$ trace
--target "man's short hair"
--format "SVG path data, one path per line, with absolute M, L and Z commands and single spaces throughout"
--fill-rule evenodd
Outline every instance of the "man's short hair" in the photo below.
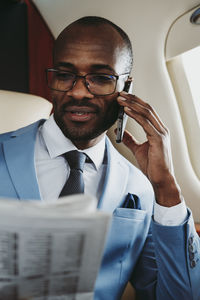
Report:
M 68 26 L 68 27 L 75 24 L 83 25 L 96 26 L 104 24 L 107 24 L 111 26 L 118 32 L 122 39 L 126 48 L 127 48 L 128 57 L 127 62 L 127 68 L 128 68 L 127 72 L 131 72 L 131 71 L 133 64 L 133 54 L 132 45 L 130 40 L 128 36 L 124 30 L 123 30 L 118 26 L 109 20 L 105 18 L 97 16 L 85 16 L 75 21 Z M 56 44 L 55 42 L 54 54 L 55 54 L 56 48 Z M 59 40 L 59 35 L 58 38 Z

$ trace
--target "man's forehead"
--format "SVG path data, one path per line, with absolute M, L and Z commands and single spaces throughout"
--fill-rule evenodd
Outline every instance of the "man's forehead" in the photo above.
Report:
M 84 43 L 67 43 L 62 49 L 56 56 L 55 63 L 57 66 L 70 67 L 74 67 L 78 69 L 81 69 L 85 67 L 89 67 L 94 70 L 103 69 L 109 70 L 114 72 L 116 67 L 117 67 L 119 58 L 120 58 L 120 53 L 118 56 L 118 52 L 115 48 L 114 50 L 109 44 L 107 48 L 105 45 L 98 44 Z M 91 69 L 87 71 L 92 71 Z M 67 61 L 67 65 L 65 64 Z
M 58 38 L 59 39 L 55 42 L 57 43 L 56 51 L 60 51 L 63 47 L 67 47 L 68 43 L 73 44 L 75 45 L 73 46 L 78 48 L 81 44 L 82 45 L 86 47 L 91 45 L 94 50 L 94 51 L 99 49 L 99 48 L 103 46 L 109 49 L 114 51 L 115 48 L 123 47 L 123 41 L 121 37 L 117 31 L 109 25 L 107 24 L 103 24 L 96 26 L 88 26 L 77 24 L 73 24 L 65 29 Z
M 89 40 L 80 39 L 82 40 L 76 39 L 74 40 L 66 40 L 63 44 L 61 48 L 57 51 L 57 56 L 61 56 L 65 55 L 76 56 L 77 54 L 81 55 L 85 55 L 96 56 L 103 57 L 106 55 L 113 56 L 113 58 L 117 56 L 115 55 L 120 55 L 120 52 L 123 52 L 121 47 L 120 45 L 116 45 L 108 41 L 99 40 L 93 40 L 87 39 Z
M 87 60 L 87 62 L 92 64 L 97 63 L 107 64 L 109 65 L 118 72 L 122 72 L 123 66 L 125 62 L 124 56 L 126 51 L 126 48 L 122 39 L 118 32 L 109 25 L 103 25 L 95 27 L 91 26 L 81 26 L 79 24 L 68 28 L 65 30 L 63 32 L 56 42 L 56 50 L 54 53 L 54 63 L 56 64 L 60 61 L 68 60 L 76 65 L 76 59 L 78 57 L 77 64 L 84 64 L 84 60 Z

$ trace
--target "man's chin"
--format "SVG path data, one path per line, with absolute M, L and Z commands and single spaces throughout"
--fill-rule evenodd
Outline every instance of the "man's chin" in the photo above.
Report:
M 65 136 L 73 142 L 78 141 L 82 142 L 85 141 L 89 141 L 97 137 L 103 133 L 101 129 L 101 131 L 99 130 L 89 129 L 79 128 L 79 129 L 72 127 L 68 128 L 65 128 L 63 132 Z
M 65 136 L 73 142 L 74 141 L 89 141 L 96 138 L 109 129 L 115 122 L 117 118 L 117 112 L 111 115 L 105 115 L 101 118 L 99 120 L 93 119 L 87 122 L 73 122 L 65 118 L 57 118 L 55 115 L 54 117 L 57 124 Z

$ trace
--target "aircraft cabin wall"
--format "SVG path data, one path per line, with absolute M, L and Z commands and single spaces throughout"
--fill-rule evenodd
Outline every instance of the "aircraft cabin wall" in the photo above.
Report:
M 133 76 L 134 80 L 133 93 L 153 105 L 163 121 L 170 130 L 173 156 L 176 177 L 188 206 L 192 209 L 194 217 L 196 222 L 200 222 L 200 208 L 199 204 L 200 196 L 200 179 L 195 172 L 192 164 L 184 128 L 183 120 L 166 64 L 166 61 L 176 53 L 179 43 L 172 44 L 177 38 L 172 39 L 169 49 L 173 48 L 174 54 L 168 50 L 166 58 L 165 48 L 167 41 L 169 31 L 172 23 L 180 16 L 186 12 L 191 10 L 199 4 L 199 0 L 150 0 L 146 1 L 136 0 L 126 0 L 122 1 L 116 0 L 103 0 L 99 1 L 89 0 L 60 0 L 56 1 L 52 0 L 34 0 L 34 2 L 43 16 L 55 38 L 64 27 L 77 18 L 88 15 L 98 15 L 109 19 L 123 28 L 128 34 L 133 42 L 134 58 Z M 140 142 L 145 139 L 144 133 L 134 121 L 129 121 L 127 127 L 135 136 Z M 126 148 L 122 145 L 116 145 L 130 161 L 135 162 L 132 156 Z M 185 36 L 184 25 L 179 33 L 183 36 L 184 44 L 188 45 L 189 39 Z M 193 26 L 194 30 L 199 33 L 200 27 L 189 24 L 189 17 L 182 21 L 188 23 L 188 26 Z M 109 135 L 114 143 L 114 134 L 110 130 Z M 200 44 L 200 40 L 195 33 L 196 44 Z M 179 52 L 187 50 L 183 47 Z

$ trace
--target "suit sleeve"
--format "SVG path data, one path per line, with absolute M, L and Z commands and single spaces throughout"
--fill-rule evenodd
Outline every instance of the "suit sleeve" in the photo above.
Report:
M 179 226 L 163 226 L 157 223 L 152 220 L 151 225 L 145 245 L 132 275 L 131 282 L 136 289 L 137 297 L 142 300 L 148 299 L 155 300 L 190 300 L 200 300 L 200 290 L 198 286 L 200 283 L 200 241 L 195 229 L 193 219 L 190 211 L 188 211 L 188 217 L 186 222 Z

